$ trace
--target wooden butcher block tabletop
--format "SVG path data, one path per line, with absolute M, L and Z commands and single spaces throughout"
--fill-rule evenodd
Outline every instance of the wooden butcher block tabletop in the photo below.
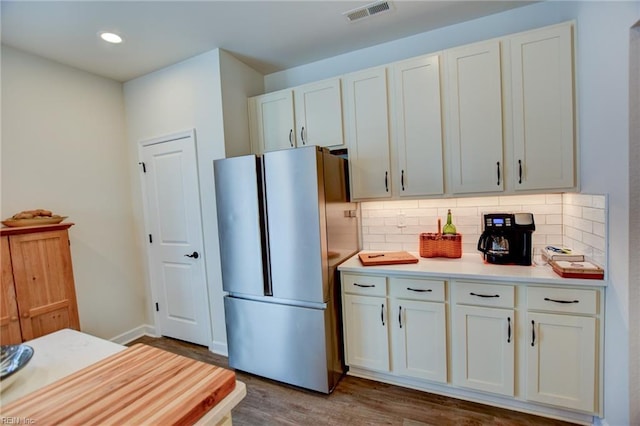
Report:
M 77 425 L 184 425 L 193 423 L 231 392 L 235 386 L 235 372 L 141 344 L 137 344 L 8 404 L 0 409 L 2 418 L 28 419 L 38 426 L 56 424 Z

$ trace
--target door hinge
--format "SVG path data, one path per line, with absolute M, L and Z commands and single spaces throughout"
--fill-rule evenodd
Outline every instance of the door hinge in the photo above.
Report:
M 142 166 L 143 173 L 146 173 L 146 166 L 144 162 L 139 162 L 138 164 Z
M 155 306 L 156 312 L 159 312 L 159 305 L 156 301 Z
M 152 243 L 152 234 L 148 234 L 149 238 L 149 243 Z

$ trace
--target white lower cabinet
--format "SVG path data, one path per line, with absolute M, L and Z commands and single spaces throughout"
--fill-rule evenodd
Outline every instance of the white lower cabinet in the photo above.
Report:
M 597 392 L 598 350 L 597 329 L 598 321 L 595 316 L 597 308 L 597 292 L 592 290 L 575 290 L 538 287 L 528 291 L 529 307 L 526 323 L 527 328 L 526 399 L 543 403 L 563 406 L 569 408 L 590 412 L 597 410 Z M 531 308 L 549 311 L 554 313 L 532 312 Z
M 386 277 L 360 275 L 342 274 L 343 316 L 346 362 L 347 365 L 360 367 L 377 371 L 388 372 L 390 368 L 389 350 L 388 309 L 386 294 Z
M 454 342 L 453 355 L 454 369 L 453 380 L 455 385 L 508 396 L 514 396 L 515 376 L 515 323 L 514 298 L 515 288 L 511 286 L 496 285 L 477 283 L 458 282 L 454 283 L 453 293 L 455 294 L 454 321 L 452 332 Z
M 344 298 L 345 330 L 345 339 L 348 343 L 346 354 L 346 364 L 380 371 L 389 371 L 388 319 L 386 297 L 377 297 L 346 294 Z
M 391 337 L 392 369 L 394 374 L 404 376 L 446 383 L 447 377 L 446 311 L 444 301 L 444 281 L 390 278 L 389 286 L 391 313 Z
M 545 415 L 580 421 L 593 415 L 602 415 L 602 348 L 603 288 L 578 288 L 574 286 L 551 286 L 522 283 L 514 284 L 459 280 L 441 280 L 428 275 L 407 277 L 394 273 L 384 275 L 343 273 L 342 278 L 346 363 L 354 375 L 490 404 L 517 408 Z

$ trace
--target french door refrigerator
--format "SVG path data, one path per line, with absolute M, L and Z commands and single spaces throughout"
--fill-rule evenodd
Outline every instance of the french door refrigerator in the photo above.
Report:
M 325 149 L 311 146 L 265 153 L 261 156 L 250 155 L 214 161 L 214 171 L 223 289 L 227 292 L 224 301 L 230 367 L 301 387 L 325 393 L 331 392 L 343 373 L 341 306 L 337 265 L 358 251 L 356 204 L 349 201 L 347 164 L 345 159 L 331 154 Z

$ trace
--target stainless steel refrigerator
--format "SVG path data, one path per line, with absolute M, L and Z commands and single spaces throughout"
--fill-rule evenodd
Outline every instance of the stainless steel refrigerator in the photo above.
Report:
M 214 161 L 214 170 L 223 288 L 227 293 L 224 302 L 230 367 L 319 392 L 330 393 L 344 372 L 338 264 L 358 251 L 356 204 L 349 202 L 347 165 L 344 158 L 330 154 L 327 150 L 311 146 L 219 160 Z

